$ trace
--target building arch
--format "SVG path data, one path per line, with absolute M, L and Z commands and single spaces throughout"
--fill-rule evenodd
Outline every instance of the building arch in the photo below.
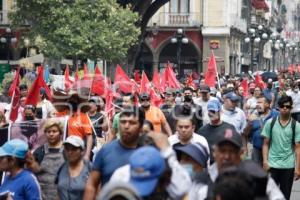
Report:
M 189 42 L 186 44 L 182 44 L 181 48 L 180 65 L 178 65 L 177 53 L 178 47 L 178 43 L 172 43 L 171 40 L 172 37 L 170 37 L 165 40 L 161 42 L 161 43 L 156 49 L 156 50 L 155 54 L 158 55 L 158 70 L 161 71 L 165 66 L 167 62 L 170 62 L 174 64 L 175 72 L 176 70 L 180 78 L 182 78 L 189 74 L 193 72 L 199 72 L 201 71 L 202 61 L 202 52 L 198 45 L 190 38 L 188 36 Z

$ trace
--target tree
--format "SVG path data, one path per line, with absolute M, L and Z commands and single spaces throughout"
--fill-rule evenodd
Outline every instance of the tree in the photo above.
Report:
M 140 30 L 136 25 L 139 18 L 137 13 L 132 12 L 130 6 L 122 7 L 114 0 L 25 0 L 16 0 L 16 7 L 10 16 L 14 25 L 17 27 L 24 24 L 30 24 L 30 29 L 27 35 L 32 38 L 39 38 L 38 47 L 46 56 L 57 58 L 65 57 L 69 56 L 81 58 L 88 58 L 92 59 L 101 58 L 110 61 L 118 61 L 126 57 L 128 49 L 136 43 L 140 34 Z

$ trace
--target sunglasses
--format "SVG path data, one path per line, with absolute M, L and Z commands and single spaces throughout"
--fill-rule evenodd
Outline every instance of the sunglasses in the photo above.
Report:
M 278 107 L 282 108 L 291 109 L 293 107 L 290 105 L 281 105 Z

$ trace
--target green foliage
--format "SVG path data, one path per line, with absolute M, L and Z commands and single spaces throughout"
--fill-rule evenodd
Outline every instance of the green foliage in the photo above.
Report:
M 100 58 L 110 61 L 118 61 L 126 57 L 128 49 L 137 42 L 140 31 L 135 25 L 138 20 L 138 14 L 131 11 L 130 8 L 123 8 L 118 5 L 115 0 L 25 0 L 16 0 L 16 7 L 10 16 L 15 27 L 26 24 L 30 24 L 30 31 L 28 34 L 30 38 L 35 38 L 35 45 L 39 47 L 46 56 L 57 58 L 69 56 L 83 58 L 89 58 L 93 59 Z

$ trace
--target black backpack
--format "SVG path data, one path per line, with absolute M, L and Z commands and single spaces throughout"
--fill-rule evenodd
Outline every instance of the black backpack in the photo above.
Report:
M 291 120 L 292 125 L 291 123 L 292 131 L 292 147 L 294 148 L 295 143 L 295 139 L 296 125 L 296 120 L 292 118 L 291 117 L 292 122 Z M 272 131 L 276 121 L 278 118 L 279 117 L 273 117 L 270 125 L 270 136 L 269 141 L 270 139 L 270 145 L 271 143 L 272 135 Z

